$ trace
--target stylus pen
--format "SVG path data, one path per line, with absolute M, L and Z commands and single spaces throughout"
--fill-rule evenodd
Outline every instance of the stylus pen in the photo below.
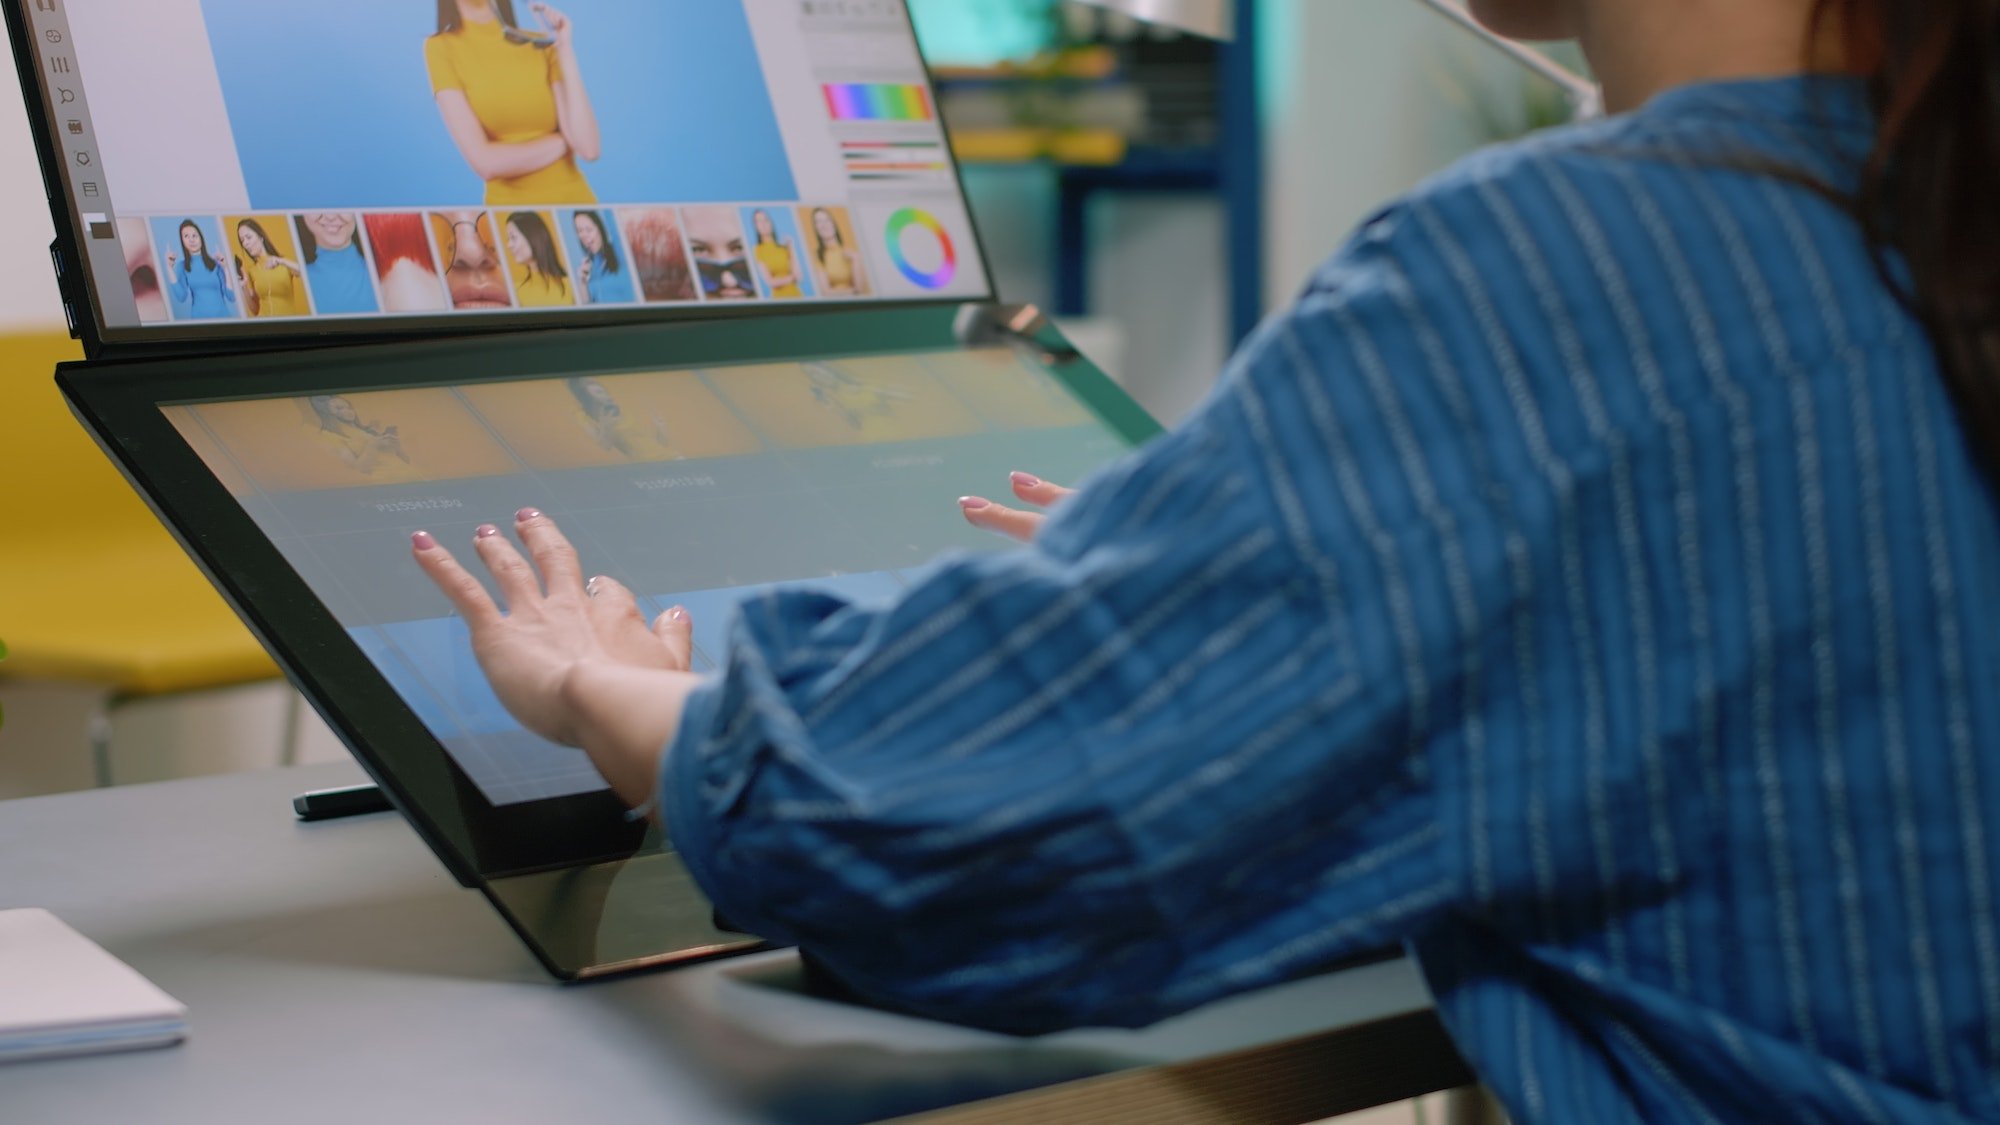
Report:
M 372 784 L 351 787 L 308 792 L 294 797 L 293 806 L 299 821 L 311 822 L 352 817 L 390 811 L 393 807 L 381 790 Z

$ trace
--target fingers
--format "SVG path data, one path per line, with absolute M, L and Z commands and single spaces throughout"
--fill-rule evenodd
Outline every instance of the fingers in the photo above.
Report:
M 1043 507 L 1052 506 L 1073 494 L 1073 490 L 1043 481 L 1025 472 L 1015 472 L 1010 475 L 1010 483 L 1015 495 L 1023 501 Z
M 419 532 L 412 536 L 413 553 L 419 565 L 440 589 L 458 612 L 473 628 L 480 628 L 500 620 L 500 611 L 479 581 L 469 572 L 427 532 Z
M 676 668 L 682 671 L 690 670 L 692 653 L 692 619 L 685 607 L 675 606 L 664 613 L 654 622 L 653 631 L 673 656 Z
M 474 548 L 491 573 L 510 612 L 517 612 L 541 598 L 542 590 L 533 570 L 496 526 L 488 524 L 480 527 L 475 534 Z
M 523 508 L 516 516 L 517 530 L 530 552 L 550 594 L 578 589 L 582 583 L 581 569 L 575 549 L 552 520 L 534 508 Z
M 1046 517 L 1038 513 L 1025 512 L 999 505 L 980 497 L 963 497 L 959 503 L 966 519 L 973 525 L 1005 535 L 1023 542 L 1031 541 L 1042 525 Z
M 591 579 L 584 589 L 589 596 L 589 610 L 594 622 L 601 626 L 616 624 L 622 621 L 637 621 L 643 625 L 644 619 L 636 598 L 627 587 L 612 578 L 599 576 Z

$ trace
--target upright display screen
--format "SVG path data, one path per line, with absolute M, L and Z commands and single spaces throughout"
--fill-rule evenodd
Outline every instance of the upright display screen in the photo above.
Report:
M 864 602 L 895 597 L 941 551 L 998 549 L 1008 544 L 963 522 L 955 497 L 1003 488 L 1009 470 L 1028 469 L 1074 481 L 1129 446 L 1057 379 L 1006 349 L 863 356 L 818 362 L 557 374 L 523 380 L 175 404 L 164 407 L 167 418 L 491 804 L 505 806 L 596 791 L 606 785 L 582 753 L 546 742 L 519 727 L 494 697 L 471 654 L 467 630 L 410 558 L 409 535 L 427 529 L 467 558 L 475 528 L 488 521 L 511 529 L 511 513 L 531 505 L 558 519 L 590 573 L 614 576 L 639 595 L 648 616 L 685 605 L 695 621 L 695 667 L 710 670 L 724 657 L 733 605 L 773 586 L 806 585 Z
M 102 328 L 132 338 L 372 328 L 411 318 L 576 316 L 624 311 L 990 297 L 988 280 L 903 0 L 347 0 L 8 0 L 22 5 Z

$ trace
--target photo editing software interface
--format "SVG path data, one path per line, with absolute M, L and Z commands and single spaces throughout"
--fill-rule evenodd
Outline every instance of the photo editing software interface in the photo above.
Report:
M 1009 471 L 1029 466 L 1055 480 L 1076 481 L 1129 447 L 1059 381 L 1005 348 L 684 370 L 607 373 L 291 398 L 252 398 L 167 405 L 167 418 L 491 804 L 506 805 L 596 791 L 606 786 L 583 753 L 547 742 L 522 729 L 499 704 L 472 656 L 467 628 L 410 558 L 410 534 L 426 529 L 466 560 L 480 523 L 510 525 L 512 512 L 532 506 L 552 515 L 575 545 L 588 572 L 617 578 L 637 595 L 649 620 L 679 604 L 693 616 L 696 671 L 714 670 L 725 658 L 734 605 L 774 588 L 816 588 L 858 604 L 893 598 L 941 553 L 1003 549 L 1011 543 L 965 524 L 955 497 L 1001 487 Z
M 986 274 L 904 0 L 343 0 L 336 4 L 234 0 L 7 0 L 23 6 L 105 329 L 183 331 L 221 321 L 329 322 L 382 317 L 517 314 L 533 310 L 990 297 Z

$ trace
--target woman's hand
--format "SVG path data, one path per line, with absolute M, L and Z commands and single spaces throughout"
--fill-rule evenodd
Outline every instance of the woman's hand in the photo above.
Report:
M 581 668 L 610 666 L 662 672 L 687 672 L 691 649 L 691 622 L 685 610 L 675 607 L 648 627 L 630 590 L 608 578 L 594 578 L 586 587 L 575 550 L 550 518 L 531 508 L 518 513 L 516 527 L 534 562 L 526 561 L 497 527 L 486 525 L 475 536 L 475 552 L 492 575 L 506 606 L 504 613 L 476 578 L 426 532 L 413 537 L 415 559 L 470 625 L 474 653 L 503 704 L 526 728 L 561 744 L 578 745 L 583 721 L 565 688 Z
M 530 5 L 531 9 L 538 15 L 555 39 L 555 46 L 559 49 L 567 49 L 573 46 L 572 38 L 573 24 L 564 13 L 547 4 L 538 2 Z
M 1024 511 L 1007 507 L 978 496 L 962 497 L 959 502 L 966 519 L 975 526 L 1000 533 L 1024 542 L 1029 542 L 1036 536 L 1046 519 L 1045 513 Z M 1016 497 L 1028 503 L 1044 508 L 1053 506 L 1072 494 L 1073 490 L 1045 482 L 1025 472 L 1014 472 L 1010 478 L 1010 485 Z

